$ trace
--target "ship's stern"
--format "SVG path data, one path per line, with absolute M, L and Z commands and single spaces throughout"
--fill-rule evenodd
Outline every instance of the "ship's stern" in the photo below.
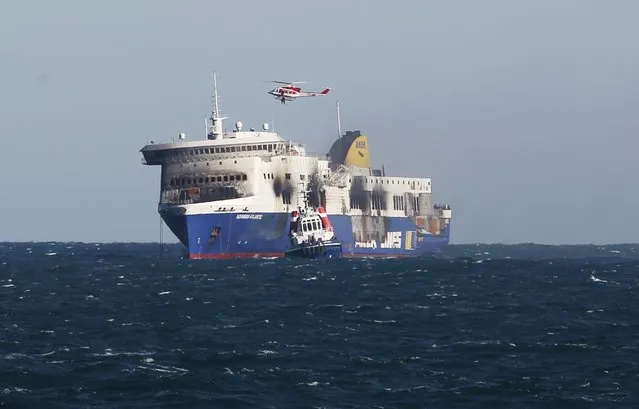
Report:
M 450 205 L 438 205 L 433 206 L 435 211 L 434 216 L 430 216 L 426 224 L 418 223 L 417 229 L 416 246 L 417 253 L 427 253 L 438 252 L 448 245 L 450 239 L 452 212 Z

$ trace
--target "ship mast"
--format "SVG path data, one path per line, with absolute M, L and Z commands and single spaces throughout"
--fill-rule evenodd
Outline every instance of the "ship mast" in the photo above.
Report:
M 216 73 L 214 70 L 213 75 L 213 108 L 210 119 L 211 119 L 211 129 L 208 135 L 208 139 L 212 139 L 214 140 L 222 137 L 223 133 L 223 128 L 222 121 L 227 118 L 220 116 L 217 88 Z
M 336 102 L 337 117 L 338 135 L 338 139 L 340 139 L 342 135 L 341 132 L 341 125 L 340 114 L 339 105 L 339 101 Z

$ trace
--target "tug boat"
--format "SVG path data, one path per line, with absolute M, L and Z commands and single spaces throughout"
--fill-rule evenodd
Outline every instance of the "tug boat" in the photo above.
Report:
M 300 257 L 312 259 L 335 258 L 341 258 L 343 253 L 342 248 L 342 244 L 336 235 L 324 208 L 320 206 L 316 208 L 308 206 L 308 190 L 303 196 L 303 205 L 297 210 L 291 211 L 290 232 L 290 246 L 285 252 L 285 257 L 296 258 Z

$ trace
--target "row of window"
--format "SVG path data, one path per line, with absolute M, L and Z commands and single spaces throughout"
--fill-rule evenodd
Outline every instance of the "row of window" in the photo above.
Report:
M 199 148 L 186 150 L 186 149 L 172 151 L 172 155 L 175 157 L 192 156 L 196 155 L 220 153 L 227 153 L 251 151 L 264 151 L 269 152 L 278 151 L 284 149 L 285 145 L 281 143 L 274 143 L 270 144 L 239 145 L 237 145 L 223 147 Z
M 195 186 L 208 183 L 223 182 L 246 181 L 248 176 L 244 174 L 239 175 L 221 175 L 195 178 L 173 179 L 169 182 L 171 186 Z M 383 192 L 378 192 L 372 191 L 370 197 L 371 210 L 386 210 L 386 202 Z M 366 209 L 367 195 L 350 194 L 350 209 Z M 228 198 L 236 194 L 230 190 L 222 187 L 220 188 L 209 188 L 208 193 L 220 198 Z M 405 198 L 402 196 L 393 196 L 393 210 L 405 210 Z M 291 205 L 291 191 L 282 191 L 282 198 L 283 204 Z M 419 196 L 412 196 L 413 208 L 416 212 L 420 211 Z M 268 174 L 269 178 L 272 178 L 272 174 Z
M 272 173 L 266 174 L 268 173 L 264 173 L 264 179 L 274 179 L 274 175 Z M 285 173 L 285 178 L 286 180 L 290 180 L 292 176 L 290 173 Z M 300 174 L 300 180 L 304 180 L 306 179 L 306 175 L 302 174 Z M 308 177 L 309 181 L 311 178 L 310 174 Z
M 304 221 L 301 226 L 302 228 L 302 232 L 307 233 L 305 232 L 313 231 L 321 229 L 321 225 L 319 221 L 317 220 L 314 220 L 310 221 Z
M 202 177 L 173 179 L 170 182 L 170 186 L 189 186 L 207 183 L 222 182 L 247 181 L 247 174 L 232 174 L 230 175 L 222 175 Z
M 224 200 L 228 199 L 232 199 L 240 197 L 240 195 L 237 190 L 233 187 L 227 186 L 219 186 L 221 187 L 210 188 L 206 189 L 202 194 L 203 199 L 207 201 Z
M 362 195 L 352 194 L 351 194 L 349 200 L 350 198 L 350 208 L 353 209 L 365 209 L 366 207 L 367 202 L 367 198 Z
M 397 180 L 397 184 L 409 184 L 414 191 L 416 186 L 421 188 L 418 190 L 424 190 L 425 186 L 430 186 L 430 181 L 423 183 L 410 180 L 402 179 L 404 180 Z M 366 178 L 362 178 L 365 183 L 390 184 L 395 184 L 395 180 L 393 179 Z M 351 179 L 348 180 L 351 182 Z
M 370 197 L 371 210 L 386 210 L 387 208 L 384 193 L 372 191 Z M 350 194 L 350 209 L 366 209 L 367 199 L 367 194 Z M 405 210 L 406 208 L 405 200 L 404 196 L 393 196 L 393 210 Z M 419 196 L 412 196 L 413 209 L 417 212 L 420 212 L 419 200 Z
M 375 210 L 386 210 L 386 201 L 383 193 L 379 192 L 373 191 L 371 195 L 371 199 L 372 209 Z
M 233 186 L 214 186 L 216 187 L 201 188 L 197 187 L 186 189 L 182 189 L 168 190 L 163 192 L 161 201 L 164 203 L 194 203 L 230 199 L 241 197 L 239 193 Z

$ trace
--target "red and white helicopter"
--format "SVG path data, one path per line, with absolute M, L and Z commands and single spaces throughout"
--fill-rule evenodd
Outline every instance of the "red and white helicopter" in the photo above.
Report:
M 295 84 L 305 83 L 304 81 L 282 82 L 284 81 L 270 81 L 277 84 L 282 84 L 282 86 L 278 86 L 267 92 L 271 95 L 276 99 L 280 100 L 283 105 L 288 101 L 292 101 L 299 97 L 307 97 L 322 96 L 328 94 L 331 88 L 325 88 L 322 92 L 316 91 L 302 91 L 302 89 Z

